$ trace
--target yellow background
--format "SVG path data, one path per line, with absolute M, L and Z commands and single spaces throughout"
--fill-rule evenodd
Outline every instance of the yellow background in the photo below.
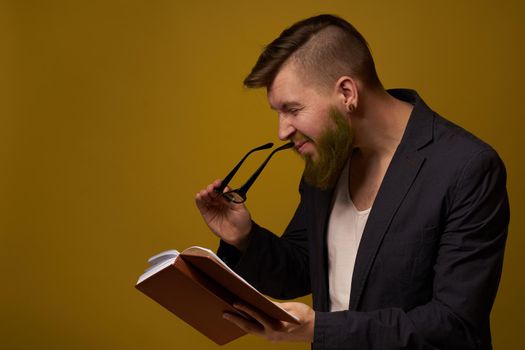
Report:
M 138 349 L 183 348 L 215 349 L 215 345 L 133 288 L 149 256 L 165 249 L 201 245 L 216 249 L 217 241 L 202 222 L 193 202 L 194 194 L 211 180 L 224 176 L 248 148 L 276 139 L 277 116 L 268 109 L 264 91 L 245 91 L 241 83 L 264 46 L 287 26 L 300 19 L 324 12 L 337 14 L 351 21 L 369 40 L 384 86 L 415 88 L 431 107 L 493 145 L 507 164 L 512 216 L 503 277 L 492 316 L 494 349 L 522 349 L 524 308 L 524 187 L 524 123 L 523 100 L 525 12 L 522 1 L 258 1 L 57 1 L 1 0 L 0 7 L 0 345 L 1 349 Z M 303 164 L 291 151 L 277 154 L 250 193 L 248 204 L 256 220 L 279 232 L 284 228 L 297 203 L 296 187 Z M 244 337 L 223 348 L 228 349 L 308 349 L 308 345 L 272 345 L 253 337 Z M 240 184 L 265 156 L 257 154 L 233 182 Z

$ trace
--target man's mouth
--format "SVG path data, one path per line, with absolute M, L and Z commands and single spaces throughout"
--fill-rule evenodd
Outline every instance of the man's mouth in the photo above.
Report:
M 294 144 L 294 146 L 297 152 L 301 154 L 304 154 L 304 149 L 305 145 L 310 141 L 306 140 L 302 140 L 300 141 L 296 141 Z

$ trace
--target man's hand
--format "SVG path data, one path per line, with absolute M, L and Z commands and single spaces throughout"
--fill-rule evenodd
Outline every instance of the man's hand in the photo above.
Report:
M 235 246 L 243 252 L 246 248 L 248 237 L 252 224 L 250 214 L 244 204 L 238 204 L 229 202 L 214 190 L 221 185 L 221 180 L 216 180 L 197 194 L 195 200 L 198 208 L 204 220 L 209 227 L 216 235 L 227 243 Z M 229 191 L 226 187 L 224 191 Z
M 234 307 L 250 316 L 258 322 L 248 320 L 242 316 L 225 313 L 223 317 L 235 324 L 240 328 L 249 333 L 263 337 L 272 342 L 312 342 L 314 333 L 315 313 L 308 305 L 296 302 L 278 303 L 283 309 L 297 317 L 300 323 L 299 325 L 292 323 L 277 320 L 269 318 L 258 311 L 246 305 L 235 303 Z

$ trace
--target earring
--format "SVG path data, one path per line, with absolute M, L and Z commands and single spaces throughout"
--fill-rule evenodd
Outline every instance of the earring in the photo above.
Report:
M 355 105 L 351 104 L 349 104 L 347 108 L 348 108 L 348 112 L 353 113 L 355 110 Z

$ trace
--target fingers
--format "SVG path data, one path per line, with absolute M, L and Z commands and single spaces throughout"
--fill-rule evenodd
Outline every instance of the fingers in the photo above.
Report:
M 261 336 L 264 336 L 264 327 L 260 324 L 254 321 L 250 321 L 240 316 L 229 313 L 223 314 L 223 318 L 233 323 L 246 332 L 249 333 Z
M 221 185 L 222 181 L 223 180 L 217 179 L 216 180 L 212 182 L 212 184 L 214 188 L 218 188 Z
M 195 199 L 197 205 L 199 209 L 203 209 L 210 205 L 214 203 L 219 196 L 219 195 L 215 190 L 215 188 L 219 187 L 221 183 L 221 179 L 217 179 L 210 184 L 204 189 L 203 189 L 196 194 Z
M 297 302 L 280 302 L 272 301 L 272 303 L 273 303 L 284 310 L 290 313 L 295 314 L 295 312 L 297 309 Z
M 286 322 L 282 322 L 268 317 L 257 310 L 251 307 L 241 303 L 235 303 L 233 306 L 238 310 L 254 319 L 255 322 L 239 316 L 226 313 L 222 316 L 226 319 L 232 322 L 245 331 L 252 334 L 263 337 L 272 342 L 277 342 L 285 340 L 289 335 L 289 330 L 286 329 Z
M 235 303 L 233 306 L 237 309 L 245 313 L 254 319 L 267 330 L 276 330 L 280 329 L 282 325 L 280 321 L 270 318 L 253 308 L 242 303 Z
M 286 311 L 289 312 L 296 310 L 297 306 L 295 302 L 273 302 L 276 304 Z
M 242 303 L 235 303 L 233 306 L 242 313 L 251 317 L 255 320 L 250 320 L 239 315 L 228 313 L 223 314 L 224 318 L 230 321 L 246 332 L 263 337 L 272 342 L 291 341 L 313 342 L 315 312 L 310 307 L 305 304 L 293 302 L 291 303 L 284 303 L 283 308 L 297 311 L 304 310 L 311 310 L 311 312 L 306 312 L 307 317 L 299 324 L 292 323 L 276 320 L 265 315 L 256 309 Z

